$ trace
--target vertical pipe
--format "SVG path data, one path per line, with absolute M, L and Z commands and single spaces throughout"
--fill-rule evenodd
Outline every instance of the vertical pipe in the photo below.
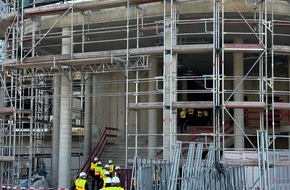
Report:
M 129 33 L 130 15 L 129 16 L 130 10 L 130 3 L 131 2 L 127 1 L 127 5 L 126 24 L 127 22 L 126 29 L 127 37 L 126 40 L 126 58 L 125 75 L 126 82 L 125 89 L 126 93 L 125 98 L 125 109 L 126 107 L 125 116 L 125 147 L 126 145 L 125 154 L 125 168 L 129 167 L 128 166 L 128 129 L 128 116 L 129 112 L 128 108 L 129 100 L 129 79 L 128 72 L 129 54 L 129 37 L 130 37 Z
M 48 122 L 49 118 L 49 94 L 50 93 L 46 92 L 44 94 L 44 118 L 43 116 L 44 121 Z M 45 125 L 44 123 L 44 128 L 45 130 L 49 128 L 47 127 L 50 126 L 46 123 Z
M 136 16 L 137 16 L 136 20 L 137 24 L 135 25 L 137 25 L 136 36 L 136 48 L 139 48 L 139 42 L 140 32 L 140 28 L 139 24 L 140 26 L 139 21 L 139 8 L 137 4 L 136 12 L 137 12 Z
M 288 78 L 290 78 L 290 55 L 288 55 Z M 290 151 L 290 140 L 288 137 L 288 148 Z M 288 91 L 290 91 L 290 81 L 288 81 Z M 290 94 L 288 97 L 288 102 L 290 102 Z M 288 135 L 290 136 L 290 131 L 288 131 Z
M 176 111 L 172 111 L 172 102 L 176 101 L 176 71 L 177 55 L 173 56 L 172 47 L 174 45 L 176 45 L 176 20 L 175 22 L 176 16 L 176 6 L 172 0 L 170 2 L 169 6 L 166 5 L 166 0 L 164 0 L 164 31 L 164 49 L 163 58 L 164 62 L 163 71 L 163 120 L 163 159 L 168 160 L 172 159 L 172 153 L 173 145 L 176 141 Z M 167 15 L 167 8 L 171 9 L 170 10 L 170 15 Z
M 164 52 L 163 57 L 164 61 L 163 78 L 163 84 L 164 82 L 163 89 L 163 122 L 163 136 L 164 134 L 163 141 L 163 159 L 166 160 L 170 160 L 171 158 L 171 148 L 170 119 L 170 103 L 171 105 L 170 99 L 171 101 L 170 94 L 170 83 L 171 85 L 170 79 L 171 81 L 170 74 L 170 67 L 171 53 L 170 49 L 171 43 L 171 22 L 170 18 L 167 14 L 167 8 L 171 5 L 167 6 L 166 0 L 164 0 Z
M 173 54 L 173 48 L 177 43 L 177 27 L 176 23 L 177 17 L 177 9 L 176 11 L 177 6 L 175 1 L 171 0 L 170 5 L 171 10 L 170 13 L 170 41 L 170 108 L 169 112 L 170 118 L 170 131 L 171 135 L 170 137 L 171 145 L 170 143 L 171 150 L 174 144 L 175 146 L 177 137 L 176 136 L 177 131 L 176 112 L 176 108 L 173 112 L 172 102 L 176 102 L 177 100 L 176 96 L 177 84 L 177 79 L 176 81 L 177 75 L 177 54 Z M 170 157 L 172 156 L 171 154 Z
M 33 150 L 33 130 L 34 128 L 33 119 L 36 119 L 36 116 L 34 112 L 32 111 L 31 110 L 30 117 L 30 127 L 29 144 L 29 162 L 28 160 L 29 169 L 28 173 L 29 177 L 28 186 L 30 186 L 32 173 L 33 161 L 32 163 L 33 156 L 34 155 L 32 155 L 34 151 Z M 35 79 L 33 76 L 31 79 L 31 88 L 30 92 L 31 97 L 30 102 L 30 109 L 33 110 L 34 103 L 35 99 L 34 93 Z
M 84 129 L 84 161 L 86 161 L 91 151 L 92 147 L 92 74 L 86 73 L 85 76 L 85 93 L 85 102 Z
M 60 116 L 60 137 L 59 144 L 60 142 L 59 151 L 59 178 L 58 176 L 59 184 L 58 188 L 65 188 L 70 186 L 70 182 L 71 160 L 71 143 L 72 138 L 71 134 L 72 130 L 71 105 L 72 94 L 71 81 L 71 73 L 66 73 L 61 76 L 61 92 L 60 111 L 61 109 Z M 71 43 L 70 38 L 62 38 L 62 54 L 70 54 L 71 47 Z M 70 36 L 70 27 L 64 27 L 62 30 L 62 35 L 66 36 Z
M 74 31 L 74 7 L 73 9 L 74 5 L 74 0 L 72 0 L 72 2 L 71 6 L 72 6 L 71 10 L 71 14 L 69 15 L 71 15 L 70 22 L 71 20 L 70 28 L 71 26 L 70 31 L 70 52 L 68 52 L 66 53 L 70 53 L 71 59 L 73 59 L 73 55 L 74 51 L 73 53 L 74 49 L 73 51 L 74 45 L 74 35 L 73 37 Z
M 139 155 L 138 154 L 138 128 L 139 124 L 138 119 L 139 111 L 135 111 L 135 156 Z M 138 99 L 139 83 L 139 71 L 136 71 L 136 75 L 135 90 L 135 102 L 136 104 L 138 103 Z
M 274 47 L 273 49 L 274 43 L 274 36 L 275 38 L 274 31 L 274 1 L 271 1 L 271 29 L 269 30 L 271 33 L 271 77 L 272 91 L 272 95 L 273 99 L 275 96 L 274 91 L 275 93 L 275 85 L 274 80 L 275 76 L 274 59 Z M 273 155 L 276 155 L 276 148 L 275 150 L 276 145 L 275 122 L 274 117 L 275 119 L 275 113 L 274 106 L 272 106 L 272 127 L 273 151 Z M 275 190 L 277 189 L 277 185 L 276 166 L 276 156 L 274 156 L 273 159 L 273 179 L 274 183 L 273 185 Z M 271 102 L 274 103 L 274 101 Z M 289 70 L 289 67 L 288 68 Z M 281 123 L 282 125 L 282 122 Z
M 222 64 L 221 73 L 222 77 L 221 82 L 221 104 L 224 105 L 225 103 L 225 69 L 225 54 L 224 47 L 225 33 L 224 29 L 225 31 L 225 6 L 224 8 L 225 3 L 224 0 L 222 0 L 221 4 L 222 6 L 222 10 L 221 29 L 221 48 L 222 46 L 221 53 L 222 58 L 221 62 Z M 225 108 L 223 107 L 222 111 L 221 109 L 222 127 L 221 125 L 222 131 L 222 135 L 223 133 L 222 140 L 222 151 L 218 151 L 220 152 L 218 153 L 224 155 L 225 145 Z M 221 160 L 221 155 L 219 155 L 219 157 Z M 222 161 L 224 161 L 223 159 Z M 224 159 L 224 156 L 223 157 Z
M 163 50 L 164 48 L 163 55 L 163 90 L 163 125 L 163 160 L 168 159 L 168 156 L 166 154 L 167 144 L 166 139 L 165 137 L 169 136 L 166 133 L 166 125 L 165 108 L 165 87 L 166 77 L 165 73 L 166 67 L 166 56 L 165 58 L 166 52 L 166 17 L 166 0 L 163 0 L 163 4 L 164 8 L 163 13 L 163 32 L 164 30 L 163 37 Z

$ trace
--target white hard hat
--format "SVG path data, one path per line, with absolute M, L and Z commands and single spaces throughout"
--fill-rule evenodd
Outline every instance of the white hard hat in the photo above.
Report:
M 79 175 L 79 177 L 83 178 L 86 177 L 86 173 L 85 172 L 81 172 Z
M 97 164 L 100 165 L 103 163 L 100 161 L 99 160 Z
M 116 169 L 121 169 L 120 166 L 116 166 L 115 169 L 118 170 Z
M 111 160 L 109 160 L 109 164 L 113 163 L 113 161 Z
M 121 182 L 120 181 L 119 177 L 113 177 L 112 179 L 112 183 L 116 184 Z
M 106 163 L 104 167 L 106 168 L 108 168 L 111 167 L 107 164 Z
M 98 161 L 98 157 L 96 157 L 95 156 L 94 161 Z
M 109 177 L 107 177 L 105 183 L 107 184 L 108 183 L 112 183 L 112 179 Z
M 104 173 L 104 175 L 110 175 L 110 172 L 106 170 Z

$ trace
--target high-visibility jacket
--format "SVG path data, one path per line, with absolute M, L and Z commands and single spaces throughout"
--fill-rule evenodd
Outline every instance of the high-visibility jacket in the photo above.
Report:
M 115 166 L 114 163 L 110 163 L 112 164 L 109 164 L 109 171 L 111 175 L 114 171 Z
M 113 186 L 115 187 L 109 187 L 103 189 L 105 190 L 124 190 L 124 188 L 123 187 L 119 187 Z
M 77 190 L 85 190 L 85 185 L 87 181 L 87 180 L 79 178 L 75 180 L 75 185 Z
M 100 172 L 100 176 L 101 178 L 105 178 L 105 173 L 104 175 L 105 171 L 107 171 L 104 167 Z
M 97 166 L 97 162 L 91 162 L 90 169 L 91 171 L 95 170 L 96 166 Z
M 103 168 L 101 165 L 96 165 L 95 170 L 95 175 L 101 175 L 101 170 L 102 172 Z
M 186 118 L 186 111 L 184 110 L 183 109 L 180 113 L 180 118 Z

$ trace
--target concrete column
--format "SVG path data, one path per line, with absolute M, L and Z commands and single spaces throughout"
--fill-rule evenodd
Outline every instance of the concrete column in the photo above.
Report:
M 60 75 L 56 74 L 54 74 L 53 79 L 53 113 L 52 118 L 51 118 L 53 123 L 52 132 L 52 181 L 53 187 L 55 190 L 58 186 L 58 178 L 59 152 L 59 148 L 60 128 L 60 93 L 61 89 L 60 87 L 61 79 Z
M 158 128 L 157 122 L 157 118 L 158 110 L 156 109 L 149 109 L 148 112 L 148 137 L 148 148 L 149 146 L 148 154 L 148 158 L 153 159 L 155 159 L 157 154 L 157 150 L 149 147 L 157 147 L 157 139 L 158 137 L 154 134 L 157 134 L 157 126 Z M 151 80 L 148 85 L 148 91 L 155 91 L 156 89 L 156 83 L 152 79 L 158 75 L 158 63 L 157 58 L 151 58 L 150 60 L 151 68 L 148 74 L 148 76 Z M 148 101 L 149 102 L 157 102 L 157 95 L 155 94 L 149 94 Z M 153 136 L 149 136 L 152 134 L 153 134 Z
M 71 111 L 72 107 L 72 97 L 71 78 L 70 73 L 64 73 L 61 77 L 61 89 L 60 122 L 60 137 L 59 144 L 60 142 L 59 151 L 59 178 L 58 176 L 59 182 L 59 188 L 65 188 L 70 187 L 70 183 L 71 177 L 70 179 L 71 165 L 71 151 L 72 145 L 71 147 L 72 139 L 72 119 L 71 115 L 72 115 Z M 71 44 L 70 37 L 66 38 L 62 38 L 62 54 L 70 54 L 71 47 L 70 49 Z M 64 27 L 62 30 L 62 36 L 70 36 L 70 27 Z
M 86 161 L 89 156 L 92 149 L 92 74 L 87 74 L 89 73 L 85 74 L 85 107 L 84 126 L 84 162 Z
M 244 75 L 243 53 L 233 53 L 233 73 L 235 78 L 233 83 L 233 89 L 237 89 L 234 95 L 234 101 L 244 101 L 244 92 L 243 94 L 244 89 L 244 85 L 243 81 L 241 84 L 242 78 Z M 242 131 L 244 130 L 244 109 L 239 109 L 235 108 L 234 111 L 234 118 L 237 123 L 237 125 L 235 122 L 234 131 L 234 147 L 237 148 L 244 148 L 244 135 Z M 244 43 L 242 39 L 235 39 L 235 43 L 240 44 Z

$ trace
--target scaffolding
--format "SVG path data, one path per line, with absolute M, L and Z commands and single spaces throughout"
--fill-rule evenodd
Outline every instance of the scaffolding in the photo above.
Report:
M 289 166 L 289 162 L 279 158 L 290 156 L 289 147 L 281 144 L 289 140 L 289 71 L 285 68 L 289 66 L 289 21 L 285 19 L 290 5 L 288 1 L 195 0 L 142 0 L 73 1 L 57 2 L 43 6 L 36 1 L 27 7 L 22 1 L 7 1 L 1 5 L 2 11 L 0 22 L 6 29 L 2 55 L 1 84 L 1 131 L 0 141 L 1 159 L 0 178 L 1 184 L 17 185 L 19 177 L 26 175 L 30 177 L 43 161 L 55 151 L 50 142 L 53 138 L 55 122 L 60 120 L 56 112 L 57 99 L 63 99 L 69 96 L 67 104 L 72 111 L 66 115 L 74 121 L 67 122 L 69 126 L 82 129 L 90 125 L 98 129 L 108 121 L 120 130 L 119 135 L 125 143 L 125 168 L 131 167 L 132 154 L 136 157 L 142 156 L 162 159 L 174 163 L 176 167 L 180 167 L 175 158 L 177 141 L 211 143 L 213 152 L 207 154 L 212 161 L 238 168 L 238 176 L 251 169 L 237 167 L 241 164 L 253 166 L 258 171 L 252 186 L 267 189 L 279 189 L 283 185 L 278 183 L 281 165 Z M 179 133 L 178 113 L 181 108 L 189 108 L 201 111 L 207 111 L 207 125 L 200 124 L 183 134 Z M 92 139 L 81 130 L 80 135 L 73 136 L 73 153 L 90 148 Z M 179 155 L 193 153 L 189 142 L 181 147 Z M 188 186 L 193 188 L 193 184 L 187 183 L 185 178 L 192 178 L 192 173 L 183 173 L 182 187 Z M 91 99 L 92 109 L 85 112 L 87 99 Z M 67 93 L 63 96 L 55 92 L 67 86 Z M 88 112 L 98 113 L 97 120 L 86 116 Z M 80 166 L 85 159 L 87 152 L 78 156 Z M 176 186 L 175 177 L 168 184 L 173 190 Z M 207 183 L 195 188 L 203 186 L 206 190 L 214 185 Z M 146 166 L 142 175 L 153 168 Z M 111 110 L 103 111 L 104 105 L 108 105 Z M 60 77 L 66 78 L 67 83 L 61 82 Z M 254 158 L 250 161 L 243 158 L 247 156 Z M 97 137 L 98 131 L 89 131 Z M 230 186 L 234 179 L 227 178 Z M 85 89 L 89 84 L 93 90 Z

